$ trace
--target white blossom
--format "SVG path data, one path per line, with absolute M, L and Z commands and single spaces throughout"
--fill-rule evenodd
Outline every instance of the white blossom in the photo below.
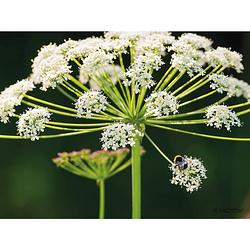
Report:
M 63 43 L 58 46 L 58 50 L 60 54 L 61 53 L 66 56 L 67 60 L 69 60 L 73 58 L 72 54 L 72 50 L 74 51 L 79 45 L 79 41 L 74 41 L 76 40 L 67 39 L 69 40 L 65 40 L 64 43 Z
M 49 88 L 54 88 L 59 84 L 63 82 L 63 80 L 67 80 L 67 74 L 71 73 L 70 67 L 66 58 L 60 51 L 56 45 L 57 44 L 50 44 L 42 47 L 40 51 L 38 51 L 38 54 L 36 58 L 34 58 L 32 66 L 32 73 L 31 77 L 35 84 L 40 84 L 41 82 L 42 86 L 41 89 L 45 91 Z
M 172 54 L 171 59 L 171 64 L 172 66 L 180 71 L 186 70 L 188 74 L 190 77 L 194 76 L 194 73 L 202 73 L 203 75 L 203 67 L 205 63 L 203 54 L 205 53 L 196 50 L 190 49 L 192 50 L 187 50 L 190 52 L 181 54 L 177 53 Z
M 212 89 L 216 89 L 218 92 L 219 93 L 227 92 L 227 94 L 229 97 L 233 97 L 233 96 L 237 97 L 241 97 L 242 96 L 248 100 L 249 100 L 250 96 L 250 86 L 247 82 L 243 81 L 231 76 L 230 77 L 223 74 L 213 74 L 209 76 L 209 78 L 212 82 L 210 86 Z
M 215 49 L 205 52 L 207 61 L 211 66 L 215 67 L 219 65 L 222 65 L 222 67 L 227 68 L 232 68 L 236 70 L 236 72 L 241 73 L 244 68 L 242 62 L 242 55 L 234 51 L 233 50 L 232 52 L 230 48 L 218 47 L 219 48 Z
M 172 44 L 175 38 L 168 32 L 146 32 L 141 35 L 136 43 L 135 49 L 136 49 L 136 55 L 143 54 L 148 51 L 151 52 L 153 52 L 160 55 L 165 56 L 166 52 L 166 48 L 171 44 Z
M 232 126 L 236 126 L 240 127 L 241 125 L 239 118 L 238 118 L 236 113 L 228 108 L 226 105 L 213 105 L 208 108 L 207 108 L 205 116 L 207 119 L 207 126 L 212 126 L 216 128 L 220 129 L 224 126 L 229 132 L 231 127 Z
M 188 75 L 193 77 L 194 73 L 202 73 L 203 71 L 203 67 L 206 63 L 204 51 L 205 50 L 209 49 L 211 47 L 212 41 L 210 40 L 205 37 L 194 34 L 188 33 L 184 34 L 177 39 L 179 40 L 174 41 L 171 47 L 169 47 L 169 51 L 173 51 L 174 52 L 171 57 L 171 64 L 172 66 L 180 71 L 187 70 Z
M 102 50 L 98 50 L 91 53 L 86 57 L 82 60 L 82 69 L 86 74 L 90 75 L 90 76 L 95 74 L 95 72 L 100 70 L 101 67 L 105 67 L 108 65 L 112 64 L 114 59 L 115 59 L 115 55 L 111 53 L 108 53 Z
M 38 135 L 45 130 L 45 123 L 49 122 L 50 118 L 51 115 L 47 109 L 48 108 L 35 108 L 31 109 L 31 108 L 21 115 L 17 123 L 17 127 L 18 133 L 21 136 L 25 138 L 29 138 L 33 141 L 39 139 Z
M 126 86 L 130 86 L 132 82 L 135 83 L 135 93 L 139 93 L 141 87 L 150 88 L 156 84 L 154 80 L 153 81 L 152 72 L 155 70 L 159 70 L 160 66 L 164 64 L 161 58 L 161 56 L 156 54 L 152 52 L 144 52 L 146 53 L 137 57 L 136 57 L 134 62 L 129 68 L 126 73 L 127 79 L 122 83 Z
M 78 116 L 80 117 L 85 114 L 89 119 L 94 111 L 94 113 L 99 113 L 102 111 L 106 110 L 106 107 L 108 103 L 107 101 L 107 97 L 102 94 L 101 91 L 97 90 L 91 90 L 84 93 L 83 94 L 83 95 L 78 98 L 75 104 L 75 108 L 76 106 Z
M 185 33 L 181 35 L 178 40 L 180 45 L 183 44 L 190 44 L 193 48 L 200 49 L 209 50 L 211 47 L 212 43 L 213 43 L 211 39 L 205 38 L 207 37 L 202 36 L 192 33 Z M 174 45 L 177 46 L 178 43 Z
M 159 91 L 161 92 L 154 92 L 145 100 L 146 104 L 146 114 L 156 116 L 156 117 L 167 116 L 171 113 L 176 114 L 178 111 L 178 102 L 176 98 L 172 93 L 164 91 Z
M 67 60 L 76 59 L 82 59 L 86 57 L 92 53 L 100 49 L 101 45 L 104 41 L 103 38 L 95 37 L 88 37 L 88 38 L 76 41 L 70 40 L 66 41 L 60 45 L 59 44 L 58 48 L 62 54 L 63 53 L 66 56 Z
M 182 161 L 178 161 L 171 165 L 169 167 L 172 172 L 172 175 L 171 184 L 178 185 L 182 187 L 186 188 L 186 191 L 191 193 L 199 189 L 202 183 L 203 179 L 207 179 L 206 173 L 206 169 L 203 164 L 199 159 L 187 156 L 183 156 L 181 160 Z
M 1 92 L 0 97 L 0 118 L 1 122 L 6 123 L 8 122 L 10 117 L 14 116 L 15 112 L 15 106 L 19 106 L 20 105 L 24 95 L 25 94 L 29 91 L 33 90 L 35 87 L 32 81 L 28 80 L 29 79 L 24 79 L 8 87 L 3 91 Z
M 139 131 L 134 125 L 127 123 L 115 123 L 111 125 L 110 125 L 103 131 L 101 140 L 102 144 L 102 148 L 106 150 L 109 149 L 115 150 L 121 147 L 123 148 L 129 145 L 132 147 L 135 143 L 135 138 L 139 136 L 143 136 L 142 132 Z

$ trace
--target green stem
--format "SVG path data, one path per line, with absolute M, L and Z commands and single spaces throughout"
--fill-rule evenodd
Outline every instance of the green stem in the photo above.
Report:
M 99 219 L 104 219 L 105 213 L 105 181 L 102 179 L 100 179 L 98 185 L 99 183 Z
M 83 84 L 78 80 L 76 78 L 69 74 L 66 75 L 69 80 L 75 84 L 80 88 L 85 91 L 86 91 L 90 90 Z
M 100 127 L 102 128 L 88 129 L 75 132 L 71 132 L 58 134 L 45 135 L 39 136 L 39 139 L 46 139 L 59 138 L 71 136 L 78 135 L 86 133 L 96 132 L 104 129 L 106 127 Z M 31 138 L 25 137 L 23 137 L 15 135 L 0 135 L 0 139 L 17 139 L 26 140 Z
M 68 107 L 53 103 L 49 102 L 50 101 L 45 101 L 41 99 L 33 97 L 34 96 L 30 96 L 26 94 L 23 96 L 26 98 L 34 101 L 37 102 L 47 105 L 61 109 L 76 113 L 76 110 Z
M 156 149 L 163 157 L 164 158 L 171 164 L 173 165 L 174 164 L 163 152 L 153 141 L 145 132 L 145 135 L 146 137 L 149 141 Z
M 76 101 L 76 98 L 72 96 L 65 91 L 59 86 L 57 84 L 56 88 L 59 92 L 65 96 L 70 100 L 74 102 Z
M 132 218 L 135 219 L 140 219 L 141 217 L 141 159 L 140 150 L 141 152 L 140 143 L 140 138 L 136 138 L 136 140 L 135 144 L 132 148 Z
M 208 138 L 213 139 L 226 140 L 230 141 L 234 141 L 249 142 L 250 140 L 250 138 L 231 137 L 218 136 L 214 135 L 205 134 L 193 132 L 179 129 L 167 127 L 166 126 L 151 124 L 147 124 L 150 126 L 161 128 L 167 130 L 173 131 L 181 133 L 188 134 L 196 136 Z

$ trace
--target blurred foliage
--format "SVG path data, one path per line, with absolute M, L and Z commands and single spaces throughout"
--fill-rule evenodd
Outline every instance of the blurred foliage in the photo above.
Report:
M 250 208 L 250 165 L 248 159 L 250 144 L 242 142 L 225 142 L 168 132 L 157 129 L 151 129 L 147 131 L 165 152 L 173 158 L 177 154 L 186 154 L 202 158 L 208 170 L 208 177 L 200 190 L 191 194 L 185 192 L 185 190 L 170 184 L 170 172 L 165 161 L 144 138 L 144 147 L 147 152 L 143 158 L 142 167 L 142 217 L 147 218 L 236 218 L 249 216 Z M 84 148 L 99 149 L 101 145 L 99 141 L 100 133 L 61 139 L 45 140 L 34 142 L 28 141 L 0 140 L 1 161 L 0 166 L 0 218 L 97 218 L 98 212 L 98 191 L 92 181 L 79 177 L 55 167 L 51 160 L 58 152 L 77 150 Z M 27 77 L 30 73 L 31 59 L 35 57 L 38 49 L 43 45 L 53 42 L 60 43 L 69 38 L 78 39 L 103 34 L 99 32 L 52 32 L 29 32 L 0 33 L 0 62 L 1 90 L 20 79 Z M 107 181 L 106 210 L 108 218 L 130 218 L 131 210 L 131 176 L 130 169 L 128 169 Z M 230 47 L 244 55 L 245 72 L 239 76 L 250 83 L 250 33 L 239 33 L 207 32 L 201 33 L 214 40 L 214 46 L 221 46 Z M 245 127 L 233 130 L 232 135 L 249 137 L 250 115 L 241 118 Z M 12 126 L 0 124 L 2 132 L 10 132 L 14 122 L 12 122 Z M 197 131 L 202 131 L 204 127 L 197 125 Z

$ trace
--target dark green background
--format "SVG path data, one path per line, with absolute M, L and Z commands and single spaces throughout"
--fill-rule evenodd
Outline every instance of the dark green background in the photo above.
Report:
M 151 128 L 148 132 L 161 148 L 171 157 L 180 153 L 199 157 L 203 159 L 208 171 L 208 177 L 199 191 L 192 194 L 187 193 L 178 187 L 170 184 L 171 175 L 166 162 L 145 139 L 143 144 L 147 152 L 142 161 L 142 218 L 233 218 L 246 217 L 250 210 L 249 201 L 250 197 L 250 184 L 249 143 L 216 141 L 214 140 L 173 133 Z M 70 151 L 88 147 L 94 150 L 100 148 L 99 133 L 86 135 L 62 139 L 46 140 L 41 140 L 37 142 L 0 140 L 0 218 L 96 218 L 98 214 L 98 191 L 94 182 L 71 174 L 67 172 L 56 168 L 50 160 L 60 151 Z M 35 57 L 39 48 L 43 45 L 52 42 L 60 43 L 67 38 L 78 39 L 103 33 L 78 32 L 48 33 L 24 32 L 12 33 L 0 33 L 0 86 L 1 90 L 20 79 L 26 78 L 30 74 L 31 59 Z M 127 170 L 107 181 L 106 218 L 129 218 L 131 213 L 131 180 L 130 169 Z M 224 46 L 240 52 L 244 55 L 245 72 L 239 76 L 248 82 L 250 78 L 250 33 L 239 33 L 207 32 L 203 33 L 214 40 L 214 46 Z M 250 137 L 250 115 L 241 118 L 245 126 L 240 129 L 233 129 L 232 135 Z M 13 123 L 6 125 L 1 124 L 1 133 L 13 131 Z M 192 130 L 218 132 L 198 125 Z M 227 134 L 222 131 L 221 134 Z

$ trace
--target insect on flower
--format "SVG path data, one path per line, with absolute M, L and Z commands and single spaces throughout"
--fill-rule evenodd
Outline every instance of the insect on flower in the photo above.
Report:
M 182 169 L 186 169 L 188 166 L 187 162 L 186 162 L 185 158 L 179 155 L 176 155 L 174 159 L 174 163 L 182 170 Z

